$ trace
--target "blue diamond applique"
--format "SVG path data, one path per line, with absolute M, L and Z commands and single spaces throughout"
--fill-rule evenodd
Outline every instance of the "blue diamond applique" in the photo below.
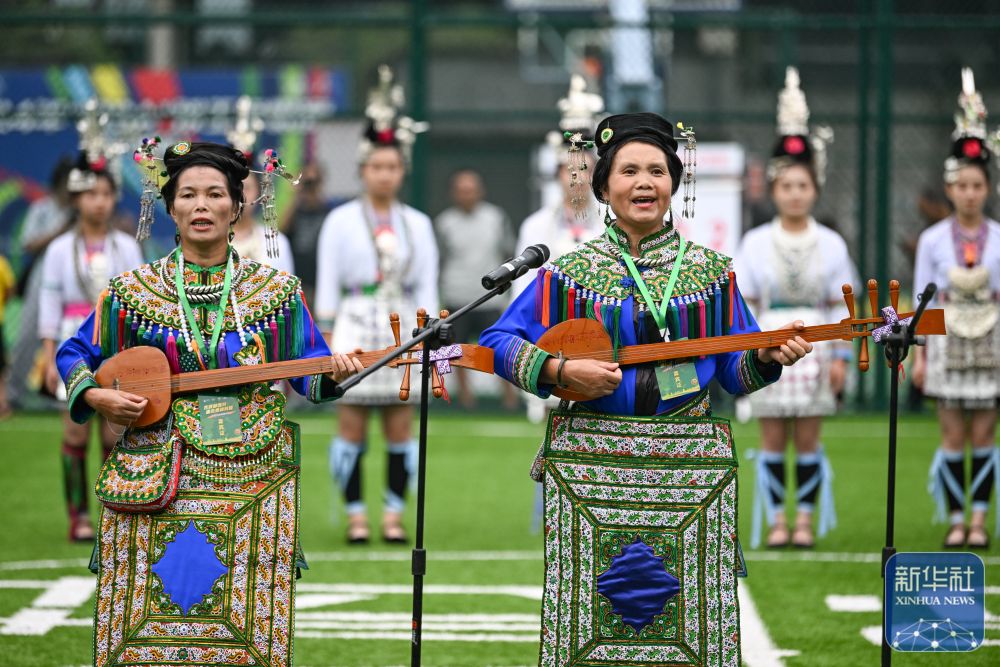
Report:
M 204 597 L 210 593 L 216 580 L 228 572 L 228 568 L 219 561 L 213 546 L 204 534 L 196 528 L 193 521 L 189 521 L 184 530 L 178 533 L 173 541 L 167 544 L 165 552 L 161 559 L 152 566 L 152 571 L 162 580 L 165 594 L 187 614 L 192 606 L 202 601 Z
M 653 621 L 654 617 L 662 613 L 667 602 L 679 592 L 679 580 L 665 570 L 662 557 L 655 555 L 653 549 L 637 538 L 633 543 L 624 547 L 620 555 L 614 557 L 608 570 L 597 577 L 598 592 L 610 601 L 614 612 L 622 617 L 623 621 L 634 629 L 637 634 Z

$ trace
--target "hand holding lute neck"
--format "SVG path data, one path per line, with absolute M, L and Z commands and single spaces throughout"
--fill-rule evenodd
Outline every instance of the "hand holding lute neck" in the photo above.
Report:
M 790 366 L 813 350 L 813 345 L 800 336 L 789 337 L 785 343 L 779 346 L 758 349 L 757 354 L 759 361 L 763 364 L 778 363 L 784 366 Z M 800 319 L 782 326 L 779 330 L 803 331 L 806 327 Z

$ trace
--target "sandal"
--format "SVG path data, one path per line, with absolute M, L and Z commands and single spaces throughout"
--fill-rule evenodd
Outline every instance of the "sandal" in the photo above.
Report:
M 948 549 L 959 549 L 965 546 L 968 532 L 963 523 L 954 523 L 949 529 L 943 541 L 943 548 Z
M 402 525 L 402 519 L 400 514 L 386 512 L 383 517 L 382 528 L 382 533 L 383 541 L 390 544 L 406 544 L 408 540 L 406 533 Z
M 768 548 L 783 548 L 788 546 L 790 536 L 787 524 L 781 522 L 772 526 L 769 532 L 767 541 L 765 546 Z
M 368 524 L 367 517 L 361 513 L 354 515 L 349 515 L 347 533 L 346 539 L 348 544 L 367 544 L 370 540 L 370 530 Z
M 987 549 L 989 546 L 989 534 L 983 525 L 971 525 L 968 530 L 966 537 L 966 544 L 969 548 L 980 549 Z
M 95 532 L 88 516 L 81 514 L 71 518 L 69 530 L 69 542 L 91 542 L 95 540 Z
M 802 549 L 812 549 L 815 545 L 812 527 L 811 515 L 807 518 L 799 518 L 796 522 L 791 541 L 792 546 Z

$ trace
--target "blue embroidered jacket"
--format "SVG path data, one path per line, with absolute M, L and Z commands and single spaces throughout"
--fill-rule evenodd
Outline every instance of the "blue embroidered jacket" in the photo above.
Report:
M 538 383 L 542 365 L 551 356 L 534 344 L 548 328 L 567 319 L 585 317 L 601 321 L 616 347 L 659 342 L 663 339 L 616 246 L 606 234 L 582 245 L 539 270 L 534 283 L 518 296 L 498 321 L 481 335 L 480 343 L 495 350 L 495 372 L 524 390 L 546 398 L 554 387 Z M 707 386 L 714 377 L 730 394 L 748 394 L 779 379 L 782 366 L 777 364 L 761 365 L 754 350 L 710 355 L 693 359 L 701 389 L 666 401 L 661 400 L 655 377 L 655 364 L 623 366 L 623 380 L 613 394 L 582 404 L 593 411 L 622 415 L 709 414 Z M 695 244 L 688 244 L 666 318 L 671 340 L 746 333 L 760 330 L 739 292 L 729 257 Z M 679 246 L 679 235 L 669 226 L 641 240 L 639 269 L 652 298 L 660 305 Z

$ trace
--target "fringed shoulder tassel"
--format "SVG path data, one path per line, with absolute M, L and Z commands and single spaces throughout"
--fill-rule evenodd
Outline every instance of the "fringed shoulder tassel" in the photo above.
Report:
M 622 309 L 622 299 L 615 299 L 615 306 L 614 313 L 611 317 L 612 330 L 611 339 L 612 346 L 614 353 L 612 359 L 617 362 L 618 360 L 618 349 L 621 344 L 621 331 Z
M 534 305 L 534 320 L 540 323 L 542 322 L 543 297 L 544 279 L 544 275 L 546 272 L 546 268 L 542 267 L 537 272 L 531 288 L 534 293 L 534 297 L 533 301 Z
M 284 314 L 284 309 L 278 311 L 276 319 L 277 338 L 278 344 L 277 346 L 279 355 L 279 360 L 288 360 L 287 342 L 286 321 Z
M 222 368 L 229 368 L 228 352 L 225 340 L 224 334 L 220 339 L 216 347 L 215 353 L 216 359 L 216 367 L 221 369 Z
M 547 329 L 551 326 L 552 286 L 551 288 L 552 278 L 552 271 L 545 270 L 542 275 L 541 313 L 540 323 Z
M 179 355 L 176 340 L 171 332 L 167 337 L 165 348 L 166 354 L 171 371 L 174 375 L 180 373 Z
M 722 292 L 717 282 L 713 286 L 713 336 L 722 336 Z
M 118 313 L 116 333 L 116 351 L 120 352 L 126 347 L 125 334 L 125 328 L 126 308 L 120 305 Z
M 103 320 L 103 311 L 105 302 L 108 298 L 109 293 L 109 289 L 104 289 L 99 295 L 95 305 L 95 319 L 93 327 L 92 345 L 97 346 L 101 344 L 101 327 Z

